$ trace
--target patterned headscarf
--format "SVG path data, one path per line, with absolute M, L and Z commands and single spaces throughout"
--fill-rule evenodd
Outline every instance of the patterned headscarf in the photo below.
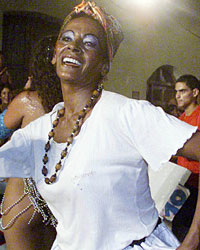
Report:
M 105 12 L 106 11 L 102 8 L 97 6 L 95 2 L 88 1 L 82 0 L 82 1 L 79 5 L 75 6 L 73 11 L 66 17 L 63 24 L 59 35 L 58 37 L 59 39 L 62 32 L 62 31 L 66 25 L 74 16 L 78 16 L 78 14 L 83 13 L 84 13 L 89 16 L 90 16 L 99 22 L 102 26 L 106 34 L 107 42 L 108 49 L 109 63 L 111 63 L 115 55 L 120 44 L 123 40 L 123 34 L 120 25 L 116 19 L 111 15 Z

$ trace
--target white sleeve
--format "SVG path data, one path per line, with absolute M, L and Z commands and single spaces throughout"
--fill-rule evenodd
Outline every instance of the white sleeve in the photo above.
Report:
M 0 148 L 0 177 L 4 178 L 15 177 L 24 178 L 33 176 L 34 170 L 31 163 L 31 141 L 27 139 L 27 136 L 25 136 L 23 129 L 19 129 L 13 134 L 10 141 L 9 141 Z
M 196 132 L 197 128 L 186 123 L 181 121 L 175 117 L 165 113 L 162 108 L 155 106 L 146 101 L 141 101 L 131 100 L 126 103 L 123 108 L 121 114 L 123 117 L 125 129 L 128 135 L 135 146 L 146 162 L 155 170 L 160 168 L 161 164 L 167 162 L 171 157 L 171 156 L 176 154 L 177 150 L 181 148 L 188 139 Z

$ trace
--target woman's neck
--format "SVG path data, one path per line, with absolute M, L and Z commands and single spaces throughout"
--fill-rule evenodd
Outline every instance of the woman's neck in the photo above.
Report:
M 89 100 L 95 87 L 90 86 L 82 87 L 73 86 L 68 84 L 62 84 L 61 83 L 63 96 L 65 111 L 68 111 L 64 113 L 73 114 L 74 114 L 80 111 L 86 104 Z

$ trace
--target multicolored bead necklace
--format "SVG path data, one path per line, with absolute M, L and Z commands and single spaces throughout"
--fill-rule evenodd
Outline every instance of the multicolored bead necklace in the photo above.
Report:
M 49 132 L 48 137 L 48 141 L 45 146 L 45 154 L 43 158 L 43 162 L 44 164 L 42 169 L 42 173 L 45 177 L 45 182 L 46 184 L 50 184 L 54 183 L 57 179 L 57 175 L 58 171 L 60 171 L 62 167 L 62 163 L 65 157 L 67 156 L 68 152 L 68 148 L 72 143 L 74 138 L 80 131 L 81 127 L 83 123 L 83 120 L 88 112 L 93 108 L 97 101 L 102 91 L 103 87 L 102 83 L 97 89 L 93 91 L 92 96 L 91 96 L 89 101 L 85 106 L 80 112 L 73 128 L 72 133 L 66 138 L 67 144 L 64 150 L 61 152 L 60 159 L 56 165 L 55 168 L 55 172 L 50 178 L 46 177 L 48 173 L 48 169 L 47 169 L 46 165 L 49 159 L 47 154 L 51 147 L 50 142 L 51 139 L 54 138 L 55 133 L 54 130 L 57 126 L 59 122 L 60 118 L 64 116 L 65 110 L 64 108 L 58 110 L 56 119 L 54 121 L 52 130 Z

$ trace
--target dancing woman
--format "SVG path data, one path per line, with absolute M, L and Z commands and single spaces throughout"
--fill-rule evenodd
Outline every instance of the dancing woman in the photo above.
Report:
M 59 34 L 53 59 L 61 85 L 63 97 L 63 102 L 56 105 L 51 112 L 31 123 L 21 130 L 16 131 L 9 142 L 0 149 L 0 172 L 2 176 L 31 177 L 35 180 L 37 188 L 47 203 L 58 222 L 56 229 L 57 236 L 51 249 L 56 250 L 87 250 L 158 249 L 176 249 L 179 245 L 178 241 L 160 219 L 150 192 L 147 169 L 149 164 L 152 168 L 157 169 L 175 153 L 195 159 L 200 159 L 200 133 L 196 132 L 197 128 L 182 122 L 176 118 L 166 114 L 161 108 L 155 107 L 146 101 L 133 100 L 118 94 L 103 90 L 102 84 L 109 70 L 114 56 L 123 37 L 120 27 L 115 18 L 108 14 L 93 2 L 83 0 L 66 18 Z M 191 241 L 194 247 L 198 242 Z M 193 226 L 194 231 L 199 227 Z

